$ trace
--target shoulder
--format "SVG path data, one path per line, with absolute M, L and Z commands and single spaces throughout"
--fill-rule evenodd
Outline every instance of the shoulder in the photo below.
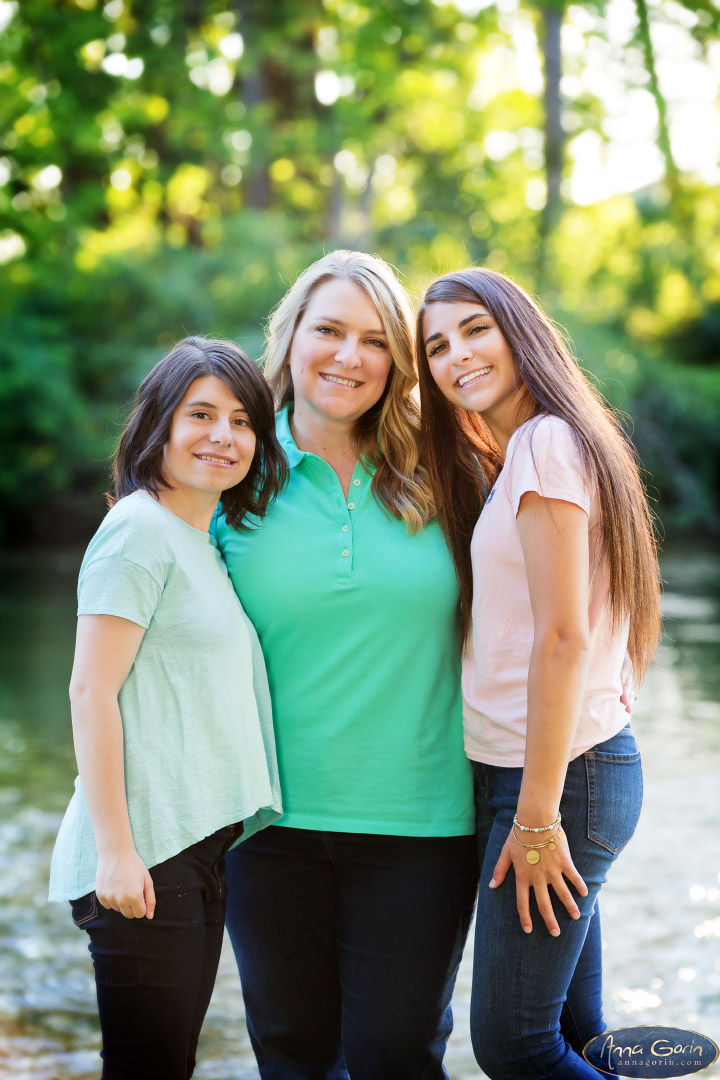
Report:
M 542 496 L 576 503 L 589 512 L 593 494 L 593 486 L 580 447 L 579 439 L 570 423 L 554 416 L 544 415 L 529 421 L 516 432 L 509 448 L 507 462 L 507 477 L 516 512 L 522 495 L 527 491 L 535 491 Z
M 571 425 L 560 417 L 544 414 L 527 421 L 515 434 L 515 442 L 513 450 L 515 455 L 530 453 L 534 455 L 552 453 L 558 453 L 580 457 L 577 436 Z
M 581 452 L 579 438 L 571 424 L 558 417 L 546 414 L 530 420 L 517 431 L 507 459 L 514 469 L 520 468 L 526 464 L 539 474 L 544 476 L 570 471 L 586 477 L 587 469 Z
M 135 492 L 117 501 L 109 511 L 88 547 L 81 571 L 81 576 L 96 562 L 110 558 L 122 559 L 143 569 L 159 580 L 164 578 L 168 564 L 174 557 L 173 547 L 166 521 L 160 509 L 151 498 L 139 492 Z

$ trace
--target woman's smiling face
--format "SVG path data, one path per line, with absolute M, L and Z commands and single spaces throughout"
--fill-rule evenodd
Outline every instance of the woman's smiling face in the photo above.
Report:
M 495 320 L 483 304 L 469 302 L 434 302 L 427 305 L 423 319 L 423 338 L 430 371 L 440 390 L 454 404 L 470 411 L 481 413 L 491 430 L 504 429 L 509 422 L 514 427 L 516 414 L 524 389 L 509 347 Z
M 208 496 L 211 504 L 224 491 L 240 483 L 249 472 L 256 449 L 256 438 L 246 409 L 222 379 L 213 375 L 199 378 L 192 382 L 173 415 L 170 433 L 163 452 L 164 474 L 176 500 Z
M 378 401 L 384 392 L 392 365 L 392 358 L 385 329 L 374 305 L 362 288 L 350 279 L 338 277 L 323 282 L 311 294 L 308 305 L 295 330 L 288 360 L 294 388 L 295 413 L 310 412 L 318 419 L 353 424 Z

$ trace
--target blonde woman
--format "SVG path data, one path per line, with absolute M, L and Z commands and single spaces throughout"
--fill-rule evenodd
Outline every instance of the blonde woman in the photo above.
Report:
M 474 770 L 481 868 L 470 1028 L 477 1060 L 491 1080 L 595 1078 L 598 1074 L 581 1056 L 586 1041 L 603 1031 L 598 895 L 610 866 L 634 832 L 643 793 L 640 759 L 621 699 L 623 658 L 627 647 L 638 677 L 644 674 L 658 637 L 658 569 L 650 519 L 635 458 L 612 413 L 599 399 L 545 316 L 528 295 L 503 274 L 475 268 L 443 276 L 429 287 L 418 315 L 418 350 L 423 423 L 438 514 L 455 556 L 469 636 L 463 668 L 465 746 Z M 499 468 L 479 517 L 478 459 L 494 460 Z
M 255 530 L 237 531 L 221 518 L 215 531 L 239 598 L 257 628 L 268 668 L 285 813 L 280 822 L 229 855 L 227 923 L 242 977 L 248 1026 L 263 1079 L 439 1080 L 447 1075 L 441 1062 L 451 1027 L 450 998 L 477 888 L 471 773 L 462 748 L 457 584 L 451 557 L 434 515 L 433 499 L 420 453 L 411 316 L 405 294 L 388 265 L 371 255 L 340 251 L 325 256 L 300 276 L 270 318 L 265 370 L 276 399 L 278 437 L 290 464 L 290 482 Z

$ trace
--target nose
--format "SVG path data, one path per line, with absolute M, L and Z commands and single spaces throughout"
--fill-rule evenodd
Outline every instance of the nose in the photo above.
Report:
M 334 359 L 348 369 L 356 368 L 362 365 L 362 361 L 358 344 L 359 343 L 349 336 L 340 341 L 336 350 Z
M 228 418 L 222 417 L 218 417 L 212 427 L 210 434 L 210 440 L 211 442 L 227 446 L 231 445 L 233 434 L 232 427 Z
M 451 338 L 449 341 L 449 350 L 451 362 L 455 365 L 462 365 L 472 358 L 472 350 L 470 344 L 466 338 L 462 337 Z

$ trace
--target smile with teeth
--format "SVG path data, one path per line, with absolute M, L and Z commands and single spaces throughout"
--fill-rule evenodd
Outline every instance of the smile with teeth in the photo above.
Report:
M 353 389 L 357 388 L 363 385 L 363 382 L 325 373 L 320 373 L 322 378 L 326 381 Z
M 232 459 L 224 458 L 209 454 L 199 454 L 195 455 L 198 460 L 205 461 L 215 464 L 226 466 L 229 466 L 235 463 Z
M 456 380 L 456 386 L 462 388 L 478 379 L 487 375 L 491 370 L 492 367 L 488 366 L 465 374 Z

